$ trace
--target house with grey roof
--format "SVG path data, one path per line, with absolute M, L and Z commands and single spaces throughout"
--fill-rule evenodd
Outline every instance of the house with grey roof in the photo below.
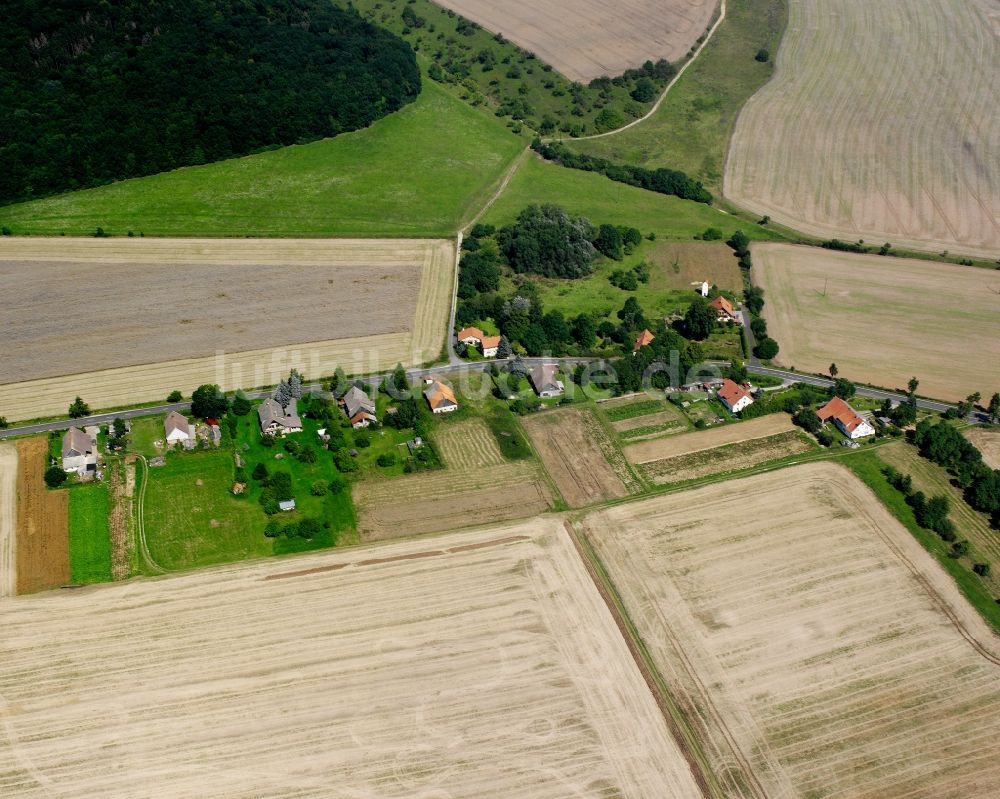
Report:
M 340 400 L 342 406 L 354 429 L 366 427 L 373 422 L 377 422 L 376 407 L 374 400 L 363 390 L 355 385 L 346 392 Z
M 297 401 L 292 397 L 284 407 L 273 398 L 268 398 L 258 406 L 257 410 L 262 433 L 270 435 L 283 435 L 302 431 L 302 423 L 297 411 Z
M 553 364 L 545 364 L 537 367 L 531 371 L 529 378 L 537 395 L 544 398 L 558 396 L 564 393 L 564 386 L 563 382 L 557 379 L 557 367 Z
M 164 420 L 165 442 L 168 447 L 181 443 L 186 449 L 194 448 L 196 437 L 196 428 L 185 416 L 176 411 L 171 411 Z
M 97 466 L 97 449 L 96 440 L 79 428 L 71 427 L 63 436 L 61 448 L 62 468 L 68 473 L 76 473 L 81 477 L 85 477 L 96 472 Z

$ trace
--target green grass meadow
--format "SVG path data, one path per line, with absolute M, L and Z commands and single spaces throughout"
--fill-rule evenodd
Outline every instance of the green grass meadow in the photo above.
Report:
M 108 486 L 104 483 L 95 482 L 73 486 L 69 491 L 69 546 L 71 577 L 73 583 L 80 584 L 106 582 L 112 579 L 111 549 L 108 520 L 109 512 Z
M 674 86 L 654 116 L 623 133 L 588 141 L 566 141 L 576 151 L 653 168 L 666 167 L 682 170 L 701 181 L 716 194 L 720 194 L 724 164 L 729 141 L 737 117 L 744 104 L 772 76 L 775 55 L 787 22 L 787 0 L 728 0 L 726 18 L 695 61 Z M 761 47 L 770 51 L 770 60 L 765 63 L 755 61 L 755 55 Z
M 463 218 L 483 202 L 524 142 L 490 116 L 469 106 L 426 78 L 418 100 L 366 129 L 333 138 L 208 165 L 188 168 L 36 201 L 0 208 L 0 222 L 15 234 L 90 235 L 100 226 L 111 235 L 139 234 L 163 236 L 451 236 Z
M 654 232 L 659 240 L 691 240 L 711 226 L 718 228 L 728 236 L 737 229 L 744 230 L 752 239 L 777 239 L 777 234 L 752 222 L 740 219 L 708 205 L 652 192 L 613 181 L 599 174 L 568 168 L 531 156 L 522 164 L 503 193 L 485 215 L 482 221 L 500 226 L 513 222 L 522 209 L 531 204 L 558 204 L 573 214 L 586 216 L 593 224 L 608 223 L 638 227 L 644 235 Z

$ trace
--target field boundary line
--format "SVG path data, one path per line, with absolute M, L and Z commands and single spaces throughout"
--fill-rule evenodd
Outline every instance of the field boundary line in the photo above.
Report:
M 672 697 L 666 682 L 656 667 L 625 607 L 618 592 L 599 557 L 583 533 L 579 533 L 570 521 L 565 520 L 563 526 L 590 576 L 595 587 L 612 616 L 635 663 L 651 692 L 672 735 L 691 770 L 696 783 L 706 797 L 721 799 L 727 795 L 711 768 L 707 758 L 683 713 Z M 762 790 L 759 795 L 763 799 L 767 799 Z M 751 770 L 750 780 L 756 779 Z
M 669 92 L 679 80 L 690 66 L 700 55 L 704 48 L 712 38 L 719 26 L 724 20 L 726 16 L 726 0 L 721 0 L 718 17 L 706 34 L 704 39 L 689 59 L 685 62 L 663 90 L 649 111 L 641 117 L 619 128 L 613 130 L 572 139 L 572 141 L 585 141 L 608 137 L 621 133 L 647 120 L 656 114 Z M 560 142 L 565 139 L 555 139 Z M 546 139 L 551 142 L 554 139 Z

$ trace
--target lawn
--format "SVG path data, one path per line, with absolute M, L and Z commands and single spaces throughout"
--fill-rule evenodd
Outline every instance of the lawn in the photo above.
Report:
M 701 181 L 716 194 L 721 194 L 724 161 L 735 121 L 744 104 L 772 75 L 775 54 L 787 21 L 787 0 L 728 0 L 726 18 L 696 60 L 672 89 L 654 116 L 623 133 L 588 141 L 568 142 L 573 150 L 652 168 L 667 167 L 682 170 Z M 770 59 L 764 63 L 755 60 L 755 55 L 760 48 L 769 49 Z
M 108 520 L 109 502 L 107 485 L 100 481 L 71 487 L 69 491 L 69 551 L 72 582 L 78 584 L 105 582 L 112 581 L 111 549 Z
M 449 236 L 470 211 L 485 202 L 485 196 L 525 143 L 493 119 L 426 79 L 417 101 L 363 130 L 316 142 L 208 165 L 184 169 L 0 209 L 0 222 L 17 234 L 92 234 L 98 226 L 116 236 L 129 232 L 165 236 Z
M 616 182 L 596 173 L 567 168 L 531 156 L 521 165 L 506 189 L 481 221 L 499 226 L 513 222 L 521 210 L 531 204 L 558 204 L 573 214 L 586 216 L 593 224 L 609 223 L 637 227 L 646 235 L 654 232 L 658 239 L 691 240 L 710 227 L 720 228 L 727 236 L 739 228 L 753 238 L 776 238 L 777 234 L 768 229 L 735 217 L 708 205 L 648 191 Z

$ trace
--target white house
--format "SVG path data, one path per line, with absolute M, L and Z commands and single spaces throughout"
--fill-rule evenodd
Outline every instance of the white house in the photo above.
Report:
M 194 444 L 196 433 L 194 425 L 191 425 L 186 417 L 175 411 L 173 411 L 166 416 L 164 423 L 165 440 L 168 447 L 180 443 L 189 448 Z
M 747 390 L 730 379 L 726 378 L 717 392 L 717 396 L 731 413 L 739 413 L 754 402 L 753 398 Z
M 457 340 L 469 346 L 481 346 L 484 335 L 483 331 L 474 327 L 469 327 L 459 331 L 457 335 Z
M 539 396 L 544 398 L 553 397 L 563 394 L 564 390 L 564 384 L 556 378 L 557 372 L 557 367 L 552 364 L 547 364 L 536 367 L 530 374 L 529 378 L 535 391 Z
M 434 414 L 446 413 L 456 411 L 459 407 L 454 392 L 451 387 L 437 380 L 434 380 L 429 383 L 428 387 L 424 392 L 425 398 L 430 408 Z
M 69 473 L 76 473 L 81 477 L 87 476 L 88 473 L 96 472 L 97 464 L 97 451 L 96 440 L 81 430 L 72 426 L 63 436 L 61 450 L 63 470 Z
M 852 441 L 861 438 L 874 435 L 876 431 L 871 423 L 860 415 L 847 403 L 839 397 L 834 397 L 816 412 L 823 422 L 832 421 L 839 430 Z
M 484 357 L 489 358 L 493 358 L 497 357 L 501 338 L 499 335 L 493 336 L 486 336 L 484 335 L 480 342 L 481 350 Z

